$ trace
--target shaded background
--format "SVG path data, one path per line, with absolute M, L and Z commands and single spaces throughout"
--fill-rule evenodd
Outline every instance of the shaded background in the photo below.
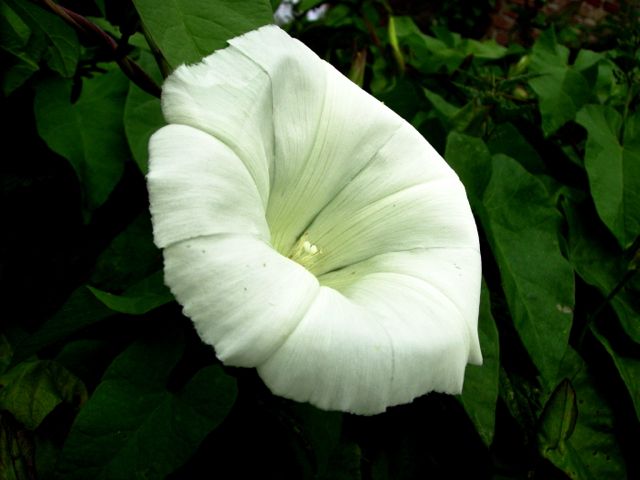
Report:
M 413 124 L 449 162 L 465 183 L 481 234 L 484 282 L 480 326 L 485 367 L 469 367 L 462 397 L 431 394 L 372 418 L 323 411 L 270 395 L 253 370 L 222 368 L 211 348 L 202 345 L 162 282 L 162 258 L 152 241 L 144 178 L 148 136 L 163 123 L 156 94 L 164 72 L 223 47 L 227 38 L 270 22 L 280 2 L 267 0 L 154 2 L 143 0 L 40 2 L 10 0 L 0 5 L 3 133 L 1 266 L 2 302 L 0 349 L 0 478 L 189 478 L 261 475 L 288 478 L 447 478 L 472 475 L 481 478 L 637 478 L 640 429 L 640 284 L 637 276 L 640 193 L 640 32 L 637 3 L 624 1 L 508 1 L 466 2 L 356 1 L 328 2 L 323 18 L 309 22 L 306 13 L 324 2 L 303 1 L 293 6 L 294 19 L 283 27 Z M 216 22 L 226 28 L 200 27 L 197 18 Z M 168 27 L 183 24 L 190 28 L 165 36 Z M 196 49 L 186 47 L 189 34 L 200 38 Z

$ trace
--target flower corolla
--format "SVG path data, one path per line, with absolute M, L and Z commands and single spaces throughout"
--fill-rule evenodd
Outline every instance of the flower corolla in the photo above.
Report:
M 276 26 L 267 26 L 230 40 L 230 46 L 204 58 L 200 64 L 179 67 L 164 82 L 162 97 L 163 112 L 168 124 L 151 137 L 148 184 L 155 242 L 163 251 L 166 282 L 204 342 L 213 346 L 219 359 L 227 365 L 255 368 L 272 393 L 326 409 L 373 415 L 432 391 L 460 393 L 467 363 L 482 363 L 477 328 L 481 270 L 478 235 L 464 189 L 457 176 L 426 140 L 407 122 Z

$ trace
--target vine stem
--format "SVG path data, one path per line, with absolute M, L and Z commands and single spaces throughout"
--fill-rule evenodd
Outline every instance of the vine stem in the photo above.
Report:
M 639 271 L 635 264 L 636 258 L 640 257 L 640 250 L 638 250 L 630 267 L 625 273 L 622 278 L 607 296 L 593 312 L 592 314 L 588 315 L 587 321 L 580 333 L 578 344 L 582 344 L 588 330 L 592 327 L 594 322 L 601 312 L 614 298 L 635 275 Z
M 112 52 L 115 60 L 125 75 L 136 85 L 146 92 L 160 99 L 161 89 L 147 73 L 134 61 L 127 55 L 123 55 L 121 46 L 107 33 L 95 24 L 91 22 L 85 17 L 67 8 L 57 4 L 51 0 L 41 0 L 42 4 L 55 14 L 60 17 L 77 30 L 95 38 Z

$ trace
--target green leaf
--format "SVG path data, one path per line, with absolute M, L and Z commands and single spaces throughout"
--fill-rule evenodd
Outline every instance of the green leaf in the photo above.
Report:
M 590 187 L 599 216 L 618 240 L 623 249 L 628 248 L 640 233 L 640 113 L 628 118 L 626 124 L 622 126 L 622 116 L 611 107 L 600 105 L 586 105 L 577 115 L 577 122 L 587 129 L 588 135 L 585 156 L 585 165 L 589 178 Z
M 448 121 L 458 113 L 461 107 L 456 106 L 450 103 L 446 100 L 440 95 L 436 93 L 425 88 L 422 89 L 426 97 L 430 102 L 441 118 Z
M 47 415 L 63 402 L 81 404 L 86 400 L 87 393 L 83 383 L 76 377 L 56 362 L 47 360 L 20 363 L 0 377 L 0 410 L 7 410 L 30 431 L 36 429 Z
M 598 103 L 612 105 L 618 105 L 623 106 L 626 100 L 628 87 L 625 82 L 619 82 L 617 76 L 619 73 L 619 69 L 616 64 L 610 58 L 606 58 L 598 64 L 598 73 L 596 83 L 596 94 L 598 99 Z
M 65 338 L 81 329 L 105 319 L 116 313 L 121 313 L 135 315 L 141 315 L 172 301 L 173 297 L 163 282 L 162 271 L 158 271 L 125 290 L 122 295 L 114 295 L 89 286 L 82 286 L 75 290 L 60 310 L 43 325 L 40 329 L 20 342 L 16 347 L 13 361 L 20 361 L 32 355 L 41 349 Z
M 5 96 L 9 96 L 14 91 L 24 84 L 38 69 L 37 65 L 27 57 L 19 56 L 21 57 L 16 57 L 14 64 L 5 70 L 2 80 L 2 91 Z
M 11 360 L 13 355 L 13 350 L 11 345 L 5 336 L 5 335 L 0 334 L 0 375 L 4 373 L 9 365 L 11 364 Z
M 113 353 L 114 343 L 111 338 L 78 338 L 80 339 L 67 341 L 61 348 L 59 352 L 55 357 L 55 361 L 62 365 L 77 376 L 83 379 L 97 379 L 103 374 L 106 367 L 113 359 Z
M 80 46 L 75 31 L 60 18 L 38 6 L 30 2 L 14 0 L 6 0 L 9 5 L 31 29 L 35 35 L 43 37 L 46 48 L 44 55 L 50 68 L 64 77 L 70 77 L 74 75 L 80 52 Z
M 301 12 L 303 12 L 317 6 L 318 5 L 324 1 L 325 0 L 301 0 L 300 3 L 299 7 L 298 7 Z
M 3 2 L 0 6 L 0 35 L 0 46 L 7 51 L 12 52 L 24 48 L 27 44 L 32 34 L 31 29 L 7 3 Z
M 107 12 L 106 4 L 106 0 L 95 0 L 95 3 L 98 8 L 100 12 L 103 16 L 106 16 Z
M 493 60 L 501 58 L 507 54 L 507 49 L 499 45 L 492 40 L 483 42 L 469 39 L 462 39 L 460 35 L 441 28 L 433 27 L 437 37 L 425 35 L 419 28 L 411 17 L 405 16 L 393 17 L 396 35 L 401 47 L 405 47 L 409 49 L 408 63 L 424 73 L 431 74 L 444 70 L 448 73 L 455 71 L 466 58 L 471 55 L 480 60 Z
M 175 298 L 164 284 L 163 276 L 163 272 L 159 271 L 143 280 L 124 292 L 122 295 L 116 295 L 91 287 L 87 287 L 99 301 L 115 312 L 123 313 L 133 315 L 141 315 L 170 302 Z
M 97 260 L 89 282 L 93 286 L 101 290 L 119 293 L 146 277 L 162 268 L 162 254 L 153 242 L 152 228 L 149 212 L 142 213 L 123 230 L 100 255 Z
M 40 134 L 52 150 L 66 158 L 72 165 L 83 186 L 87 210 L 91 212 L 104 202 L 121 177 L 124 161 L 131 155 L 126 144 L 122 122 L 125 97 L 129 82 L 119 70 L 112 70 L 106 73 L 84 81 L 80 97 L 75 103 L 71 103 L 72 82 L 60 79 L 51 79 L 40 84 L 37 90 L 34 105 L 38 130 Z
M 565 353 L 572 322 L 574 299 L 574 282 L 573 269 L 561 253 L 558 238 L 561 218 L 556 208 L 552 205 L 544 184 L 510 157 L 495 155 L 491 180 L 483 196 L 484 212 L 481 216 L 481 222 L 488 234 L 490 244 L 498 263 L 506 297 L 516 330 L 540 373 L 545 384 L 556 384 L 558 366 Z
M 20 86 L 39 69 L 38 63 L 45 47 L 44 43 L 34 39 L 30 27 L 5 3 L 0 3 L 0 47 L 7 55 L 2 82 L 3 93 L 7 96 Z
M 450 166 L 455 170 L 465 187 L 470 198 L 471 204 L 475 211 L 481 209 L 481 200 L 491 178 L 491 154 L 482 140 L 478 138 L 465 135 L 456 132 L 452 132 L 448 135 L 445 157 Z
M 474 98 L 461 107 L 454 106 L 439 95 L 426 89 L 423 89 L 425 95 L 433 106 L 435 110 L 429 113 L 439 119 L 448 131 L 465 132 L 474 132 L 482 122 L 486 115 L 486 108 Z
M 231 409 L 236 397 L 235 381 L 223 373 L 219 365 L 202 368 L 177 394 L 166 390 L 168 376 L 179 359 L 183 348 L 180 337 L 173 332 L 165 332 L 162 336 L 136 342 L 116 358 L 106 372 L 101 382 L 74 422 L 62 452 L 56 478 L 75 479 L 141 478 L 150 479 L 161 479 L 182 465 L 195 451 L 207 434 L 219 425 Z
M 377 98 L 399 115 L 406 119 L 411 119 L 419 110 L 420 101 L 419 94 L 413 83 L 405 79 L 401 78 L 393 82 L 391 86 L 384 91 L 376 94 Z
M 354 480 L 363 478 L 362 466 L 363 462 L 363 453 L 358 444 L 352 441 L 343 441 L 340 448 L 334 451 L 329 461 L 328 467 L 326 471 L 318 475 L 318 480 Z
M 18 423 L 8 413 L 0 412 L 0 479 L 5 480 L 20 480 L 33 478 L 34 448 L 33 442 L 30 434 Z
M 566 441 L 570 438 L 574 431 L 578 413 L 576 398 L 576 393 L 568 379 L 564 379 L 553 392 L 545 406 L 541 416 L 538 436 L 539 448 L 543 456 L 548 458 L 556 454 L 555 450 L 559 450 L 562 455 L 566 448 Z
M 463 405 L 485 445 L 490 446 L 492 442 L 495 428 L 495 415 L 499 381 L 499 345 L 498 332 L 491 311 L 489 291 L 483 282 L 478 326 L 483 359 L 483 366 L 467 366 L 461 400 Z
M 640 421 L 640 360 L 631 356 L 622 355 L 615 350 L 607 339 L 594 328 L 591 328 L 593 333 L 611 357 L 621 377 L 627 388 L 636 412 L 636 416 Z
M 490 40 L 480 41 L 472 39 L 464 39 L 462 42 L 462 46 L 467 55 L 472 55 L 477 58 L 489 60 L 496 60 L 504 57 L 508 52 L 507 48 L 499 44 L 494 40 Z
M 509 369 L 501 364 L 499 374 L 499 396 L 510 415 L 523 434 L 528 438 L 535 432 L 540 394 L 539 382 L 522 375 L 508 365 Z
M 579 276 L 588 284 L 597 288 L 605 299 L 623 279 L 627 270 L 627 262 L 617 244 L 612 241 L 608 244 L 604 239 L 606 232 L 603 227 L 599 230 L 597 219 L 592 219 L 567 200 L 564 200 L 563 207 L 568 225 L 568 235 L 567 241 L 569 258 Z M 610 302 L 626 334 L 636 343 L 640 343 L 640 300 L 630 292 L 623 290 L 614 295 Z
M 557 432 L 559 427 L 565 433 L 563 441 L 558 448 L 549 448 L 541 452 L 557 467 L 566 473 L 573 480 L 595 480 L 607 478 L 626 478 L 625 465 L 613 430 L 614 416 L 611 408 L 595 387 L 593 382 L 587 371 L 587 366 L 575 351 L 568 347 L 566 356 L 561 367 L 561 374 L 569 379 L 574 390 L 577 407 L 577 416 L 572 434 L 570 429 L 573 410 L 570 397 L 572 393 L 568 391 L 566 396 L 559 395 L 554 409 L 560 417 L 551 423 Z M 562 398 L 568 399 L 563 405 Z
M 411 17 L 405 16 L 398 16 L 394 18 L 395 33 L 401 47 L 409 48 L 408 63 L 423 73 L 430 74 L 436 73 L 443 70 L 449 73 L 453 72 L 462 62 L 466 56 L 464 51 L 447 44 L 440 39 L 429 36 L 422 33 Z
M 568 65 L 569 49 L 557 43 L 554 30 L 550 29 L 542 34 L 532 49 L 530 71 L 540 75 L 528 81 L 529 85 L 539 97 L 539 106 L 542 118 L 542 127 L 546 136 L 553 133 L 568 121 L 574 119 L 579 109 L 591 99 L 594 94 L 595 77 L 590 83 L 588 70 L 592 68 L 597 69 L 596 63 L 603 57 L 593 52 L 581 50 L 573 65 Z
M 144 28 L 170 65 L 174 68 L 184 63 L 194 63 L 218 49 L 225 47 L 227 40 L 261 26 L 272 22 L 272 9 L 268 0 L 248 0 L 240 2 L 233 0 L 174 0 L 170 2 L 158 2 L 154 0 L 134 0 L 134 4 L 142 20 Z
M 537 152 L 513 124 L 509 123 L 501 123 L 495 128 L 487 145 L 492 154 L 504 154 L 516 160 L 528 171 L 534 174 L 545 173 L 546 169 L 543 161 Z
M 165 124 L 161 108 L 160 100 L 147 93 L 131 82 L 127 96 L 124 112 L 124 126 L 128 143 L 135 161 L 142 173 L 146 175 L 148 168 L 148 146 L 150 136 Z M 154 60 L 150 53 L 142 52 L 139 61 L 140 66 L 148 72 L 152 69 Z M 159 81 L 159 74 L 152 77 Z
M 304 440 L 303 445 L 306 455 L 311 458 L 316 476 L 332 473 L 335 473 L 335 465 L 330 465 L 330 460 L 340 447 L 340 440 L 342 428 L 342 415 L 338 412 L 327 412 L 307 404 L 294 404 L 293 409 L 298 425 L 294 425 L 294 431 L 300 433 Z
M 512 158 L 499 154 L 492 158 L 484 142 L 480 139 L 453 132 L 448 137 L 445 157 L 465 185 L 473 209 L 486 233 L 499 268 L 505 294 L 516 330 L 546 385 L 554 387 L 557 382 L 557 369 L 566 348 L 572 321 L 574 289 L 573 269 L 561 253 L 558 238 L 561 217 L 551 201 L 544 184 L 535 176 L 529 173 Z
M 86 286 L 81 286 L 73 292 L 63 306 L 33 334 L 20 341 L 15 347 L 14 362 L 24 360 L 37 352 L 41 349 L 56 342 L 89 325 L 99 322 L 115 313 L 95 297 Z

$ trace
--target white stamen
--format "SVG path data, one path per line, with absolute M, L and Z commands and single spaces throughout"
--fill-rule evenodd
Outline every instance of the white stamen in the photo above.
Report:
M 306 254 L 315 255 L 318 251 L 318 250 L 317 246 L 312 244 L 307 240 L 306 239 L 303 243 L 303 249 Z
M 296 242 L 288 257 L 309 269 L 313 266 L 318 259 L 318 254 L 322 253 L 319 248 L 308 240 L 308 233 L 306 233 Z

